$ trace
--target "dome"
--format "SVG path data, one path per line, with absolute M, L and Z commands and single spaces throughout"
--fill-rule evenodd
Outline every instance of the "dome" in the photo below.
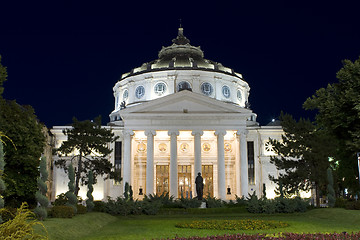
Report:
M 183 33 L 183 29 L 181 26 L 178 30 L 178 36 L 172 40 L 173 44 L 171 46 L 163 47 L 159 52 L 158 56 L 159 58 L 153 61 L 147 63 L 143 63 L 142 66 L 132 69 L 132 71 L 124 74 L 120 77 L 122 79 L 139 74 L 147 72 L 159 71 L 163 70 L 176 69 L 186 69 L 191 70 L 191 69 L 211 71 L 220 72 L 236 76 L 242 79 L 242 75 L 234 72 L 233 69 L 225 67 L 220 63 L 215 62 L 210 60 L 204 59 L 204 54 L 200 47 L 195 47 L 190 44 L 190 40 L 185 37 Z
M 234 72 L 232 69 L 224 67 L 222 64 L 205 59 L 203 51 L 198 47 L 192 46 L 189 39 L 186 38 L 183 33 L 183 28 L 180 27 L 176 38 L 172 40 L 172 45 L 166 47 L 162 47 L 158 54 L 158 59 L 147 63 L 142 64 L 142 66 L 135 68 L 130 72 L 122 75 L 113 88 L 113 92 L 115 100 L 115 107 L 113 111 L 110 115 L 111 121 L 117 121 L 120 117 L 120 111 L 125 108 L 133 106 L 185 90 L 189 90 L 196 94 L 201 94 L 214 99 L 238 106 L 242 108 L 249 108 L 248 100 L 250 88 L 247 82 L 243 79 L 241 74 Z

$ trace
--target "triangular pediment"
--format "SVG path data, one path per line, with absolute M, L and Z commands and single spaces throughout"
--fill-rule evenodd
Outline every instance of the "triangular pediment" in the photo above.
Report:
M 166 113 L 168 114 L 177 113 L 199 114 L 204 113 L 220 114 L 239 113 L 249 114 L 253 111 L 243 108 L 237 105 L 220 101 L 200 94 L 187 91 L 182 91 L 170 95 L 147 102 L 142 103 L 135 106 L 131 106 L 127 108 L 120 111 L 120 115 L 124 115 L 140 113 L 157 113 L 161 114 Z

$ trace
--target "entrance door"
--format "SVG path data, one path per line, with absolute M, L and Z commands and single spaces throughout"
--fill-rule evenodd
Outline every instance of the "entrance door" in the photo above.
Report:
M 159 195 L 165 194 L 169 192 L 169 165 L 157 165 L 156 168 L 156 195 L 161 196 Z
M 191 166 L 189 165 L 182 165 L 178 166 L 178 196 L 181 198 L 192 198 L 191 183 Z
M 211 165 L 202 165 L 202 175 L 204 182 L 203 196 L 205 197 L 209 197 L 207 196 L 213 197 L 213 166 Z

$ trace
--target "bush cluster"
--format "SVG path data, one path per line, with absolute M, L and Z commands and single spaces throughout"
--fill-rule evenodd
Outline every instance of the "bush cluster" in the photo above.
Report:
M 345 205 L 345 209 L 352 210 L 360 210 L 360 201 L 347 201 Z
M 341 197 L 336 199 L 334 207 L 337 208 L 344 208 L 348 210 L 360 210 L 360 200 L 356 201 L 353 199 L 346 199 Z
M 223 230 L 259 230 L 279 228 L 290 226 L 287 223 L 278 221 L 266 220 L 243 219 L 241 220 L 200 220 L 187 222 L 177 223 L 174 227 L 183 228 L 200 229 Z
M 153 215 L 160 213 L 164 214 L 195 213 L 214 213 L 211 209 L 222 208 L 221 212 L 229 209 L 231 212 L 238 211 L 233 208 L 239 209 L 240 212 L 244 211 L 244 207 L 249 213 L 282 213 L 305 212 L 309 206 L 308 202 L 298 197 L 293 199 L 282 198 L 278 198 L 274 200 L 270 200 L 263 198 L 258 199 L 255 193 L 251 195 L 246 199 L 237 197 L 235 201 L 226 202 L 219 199 L 208 197 L 204 199 L 207 205 L 207 209 L 198 209 L 202 202 L 195 198 L 191 199 L 182 198 L 174 200 L 173 197 L 169 197 L 168 193 L 159 196 L 157 195 L 148 195 L 141 201 L 130 199 L 120 198 L 120 197 L 115 200 L 108 198 L 108 201 L 104 203 L 103 202 L 95 201 L 94 211 L 102 211 L 114 215 L 136 215 L 140 214 Z M 199 212 L 194 211 L 199 210 Z
M 256 240 L 260 239 L 265 240 L 301 240 L 305 239 L 307 240 L 330 239 L 338 239 L 347 240 L 360 239 L 360 233 L 344 233 L 324 233 L 326 234 L 318 233 L 310 233 L 282 233 L 273 235 L 269 234 L 260 234 L 248 235 L 243 233 L 241 234 L 227 234 L 220 236 L 214 236 L 200 237 L 196 236 L 192 237 L 176 237 L 172 240 Z
M 78 204 L 77 207 L 77 214 L 83 214 L 87 213 L 87 207 L 84 206 L 80 204 Z
M 299 197 L 296 197 L 292 199 L 286 198 L 281 198 L 281 197 L 274 199 L 258 198 L 255 194 L 250 195 L 247 201 L 246 206 L 247 211 L 251 213 L 264 213 L 268 214 L 279 213 L 285 213 L 304 212 L 306 211 L 309 205 L 308 201 L 304 200 Z
M 55 206 L 51 208 L 50 212 L 50 216 L 54 218 L 72 218 L 75 214 L 74 210 L 72 206 Z

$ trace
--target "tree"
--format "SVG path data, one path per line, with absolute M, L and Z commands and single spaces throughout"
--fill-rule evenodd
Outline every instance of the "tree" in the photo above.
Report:
M 19 206 L 23 202 L 27 202 L 30 204 L 35 204 L 35 193 L 37 190 L 37 178 L 39 175 L 38 165 L 39 167 L 39 160 L 45 144 L 45 138 L 42 131 L 44 126 L 40 124 L 35 114 L 34 109 L 30 106 L 22 106 L 14 101 L 8 101 L 2 98 L 1 95 L 4 89 L 2 85 L 7 78 L 6 68 L 0 64 L 0 129 L 1 137 L 5 136 L 4 140 L 10 140 L 11 144 L 4 145 L 4 151 L 6 154 L 4 158 L 6 163 L 4 170 L 7 174 L 2 177 L 7 187 L 3 195 L 8 205 Z M 15 145 L 19 148 L 14 147 Z
M 88 175 L 88 188 L 87 197 L 88 199 L 86 201 L 86 206 L 88 210 L 88 211 L 92 211 L 93 207 L 94 209 L 93 195 L 92 197 L 93 187 L 93 183 L 94 179 L 93 178 L 93 174 L 91 170 Z
M 4 182 L 2 178 L 2 177 L 4 173 L 4 169 L 5 163 L 4 159 L 3 144 L 1 140 L 0 143 L 0 209 L 3 208 L 4 208 L 4 201 L 1 194 L 5 191 L 6 187 Z M 0 214 L 0 224 L 2 223 L 2 219 Z
M 6 67 L 4 67 L 1 63 L 1 54 L 0 57 L 0 99 L 2 98 L 2 94 L 4 90 L 3 85 L 3 84 L 7 79 L 7 71 Z
M 67 198 L 67 206 L 71 206 L 73 209 L 75 214 L 77 211 L 77 201 L 78 203 L 77 197 L 74 193 L 75 189 L 74 183 L 75 179 L 75 175 L 73 166 L 70 164 L 68 168 L 68 176 L 69 180 L 68 185 L 68 189 L 69 189 L 65 194 Z
M 72 155 L 71 162 L 76 162 L 75 196 L 77 195 L 79 190 L 80 185 L 86 184 L 87 176 L 88 171 L 92 170 L 94 175 L 94 181 L 96 181 L 96 177 L 105 175 L 105 178 L 114 178 L 118 177 L 113 166 L 109 160 L 109 156 L 112 151 L 108 146 L 109 143 L 113 142 L 117 139 L 112 131 L 101 127 L 101 117 L 97 117 L 94 121 L 84 120 L 86 121 L 79 121 L 75 118 L 73 119 L 72 128 L 70 129 L 66 129 L 62 132 L 67 136 L 67 141 L 64 141 L 57 151 L 65 156 Z M 62 158 L 56 161 L 56 165 L 66 170 L 67 162 L 70 158 Z
M 48 181 L 48 174 L 46 166 L 46 158 L 42 157 L 40 161 L 40 169 L 39 167 L 40 172 L 40 176 L 37 181 L 39 190 L 36 193 L 35 197 L 39 205 L 34 211 L 34 212 L 37 216 L 39 220 L 44 220 L 47 216 L 47 212 L 46 208 L 48 207 L 49 201 L 47 197 L 46 198 L 47 188 L 46 181 Z
M 336 153 L 336 158 L 339 163 L 339 168 L 337 174 L 344 186 L 354 193 L 358 190 L 358 183 L 356 179 L 358 175 L 356 156 L 356 152 L 360 152 L 360 63 L 360 58 L 354 62 L 347 60 L 343 60 L 343 67 L 337 73 L 338 82 L 330 84 L 325 88 L 320 89 L 311 97 L 306 100 L 304 104 L 304 108 L 310 110 L 317 110 L 316 121 L 317 125 L 324 128 L 336 137 L 339 141 L 339 147 Z
M 36 202 L 34 197 L 37 190 L 37 178 L 39 175 L 39 169 L 38 171 L 39 162 L 45 143 L 45 138 L 42 131 L 43 125 L 39 123 L 32 107 L 30 106 L 22 106 L 16 103 L 16 101 L 7 101 L 3 99 L 0 99 L 0 130 L 14 142 L 17 147 L 17 149 L 11 144 L 7 144 L 3 147 L 6 153 L 5 158 L 6 165 L 4 170 L 6 174 L 4 178 L 7 188 L 4 194 L 6 202 L 11 205 L 18 206 L 23 202 L 27 202 L 32 205 Z
M 273 163 L 280 172 L 278 178 L 273 176 L 269 176 L 272 181 L 281 185 L 285 195 L 297 194 L 299 190 L 307 191 L 315 187 L 316 195 L 316 203 L 319 207 L 319 191 L 326 183 L 326 171 L 330 164 L 328 160 L 329 156 L 331 156 L 335 145 L 328 133 L 318 128 L 309 120 L 300 119 L 298 122 L 290 115 L 282 113 L 280 117 L 281 122 L 284 132 L 282 136 L 282 141 L 270 139 L 275 151 L 279 155 L 275 156 L 272 156 L 270 162 Z
M 360 93 L 360 58 L 353 63 L 349 60 L 343 60 L 343 68 L 338 71 L 336 75 L 339 81 L 339 82 L 327 85 L 327 88 L 322 88 L 316 91 L 315 95 L 309 98 L 305 101 L 304 105 L 305 109 L 318 110 L 318 114 L 316 116 L 316 120 L 319 125 L 326 127 L 344 142 L 347 148 L 355 153 L 360 150 L 360 101 L 359 97 Z
M 327 187 L 328 195 L 327 193 L 328 205 L 330 207 L 334 207 L 335 205 L 336 198 L 335 197 L 335 193 L 333 185 L 333 178 L 332 169 L 329 167 L 327 170 L 327 177 L 328 183 Z

